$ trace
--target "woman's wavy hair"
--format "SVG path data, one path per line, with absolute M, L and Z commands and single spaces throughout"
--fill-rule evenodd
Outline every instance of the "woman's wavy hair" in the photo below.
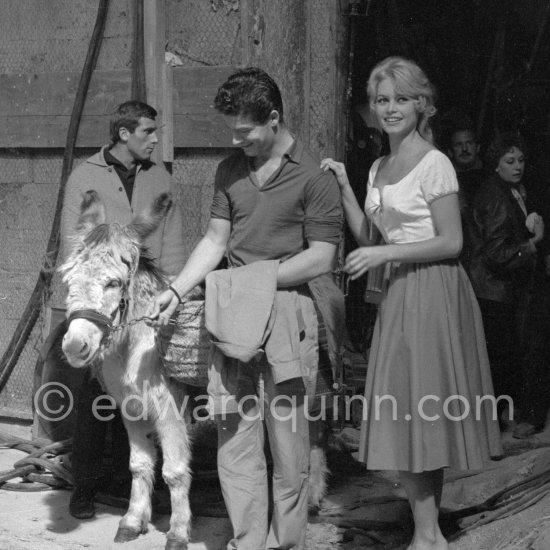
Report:
M 414 61 L 401 57 L 393 56 L 385 59 L 378 63 L 371 72 L 367 86 L 367 92 L 371 106 L 373 109 L 379 83 L 386 78 L 391 79 L 395 85 L 396 91 L 408 97 L 411 97 L 418 101 L 416 110 L 419 115 L 417 129 L 422 137 L 431 141 L 431 130 L 429 126 L 429 119 L 436 114 L 435 102 L 436 98 L 436 89 L 430 82 L 422 69 Z
M 522 135 L 516 131 L 506 131 L 495 135 L 487 149 L 485 157 L 485 161 L 487 168 L 492 170 L 496 169 L 501 158 L 513 148 L 515 147 L 521 151 L 526 158 L 527 154 L 527 148 L 526 143 Z

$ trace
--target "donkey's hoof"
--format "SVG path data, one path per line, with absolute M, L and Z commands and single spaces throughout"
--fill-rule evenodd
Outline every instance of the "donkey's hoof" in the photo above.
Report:
M 140 531 L 135 531 L 129 528 L 125 527 L 119 527 L 117 531 L 116 535 L 113 541 L 117 543 L 122 543 L 132 541 L 138 538 Z
M 165 549 L 166 550 L 188 550 L 188 542 L 186 541 L 168 538 L 166 542 Z

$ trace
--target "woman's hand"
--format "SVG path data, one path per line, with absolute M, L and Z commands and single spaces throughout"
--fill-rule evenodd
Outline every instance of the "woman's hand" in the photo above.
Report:
M 147 315 L 151 320 L 145 320 L 146 324 L 150 326 L 157 327 L 164 326 L 168 324 L 172 316 L 176 310 L 179 303 L 178 297 L 169 288 L 156 296 L 155 300 L 148 310 Z
M 358 248 L 351 252 L 346 258 L 344 270 L 350 277 L 353 281 L 363 275 L 369 270 L 377 267 L 388 262 L 388 260 L 384 246 L 368 246 Z
M 535 235 L 531 240 L 535 244 L 539 242 L 543 239 L 544 233 L 544 222 L 542 217 L 535 212 L 531 212 L 527 217 L 525 221 L 526 228 Z
M 326 158 L 321 161 L 320 168 L 324 171 L 331 170 L 334 174 L 340 187 L 342 188 L 349 185 L 349 181 L 346 170 L 345 165 L 330 158 Z

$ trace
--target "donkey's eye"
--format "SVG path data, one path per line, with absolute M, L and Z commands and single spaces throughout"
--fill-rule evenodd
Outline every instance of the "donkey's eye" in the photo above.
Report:
M 105 284 L 105 288 L 118 288 L 121 286 L 121 282 L 119 280 L 115 279 L 111 280 L 110 280 Z

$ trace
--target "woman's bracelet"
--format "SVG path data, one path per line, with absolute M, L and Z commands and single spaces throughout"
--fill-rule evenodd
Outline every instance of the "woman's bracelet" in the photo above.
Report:
M 179 303 L 183 302 L 182 301 L 181 297 L 177 290 L 171 285 L 169 285 L 168 288 L 170 290 L 174 293 L 177 298 Z

